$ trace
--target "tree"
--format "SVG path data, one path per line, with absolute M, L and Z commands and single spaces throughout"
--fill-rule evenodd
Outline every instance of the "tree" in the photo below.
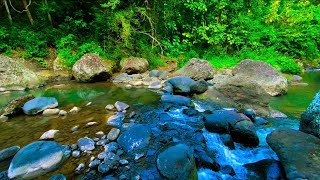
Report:
M 7 0 L 3 0 L 8 16 L 8 20 L 9 19 L 11 25 L 13 23 L 11 15 L 7 2 Z

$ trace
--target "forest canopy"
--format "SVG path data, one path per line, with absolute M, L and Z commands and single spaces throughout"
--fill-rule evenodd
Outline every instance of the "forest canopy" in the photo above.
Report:
M 45 65 L 44 61 L 49 55 L 52 50 L 70 67 L 85 53 L 96 53 L 107 59 L 116 61 L 129 56 L 138 56 L 147 58 L 153 67 L 165 64 L 164 57 L 175 59 L 181 67 L 188 60 L 193 57 L 206 59 L 216 68 L 231 67 L 246 58 L 266 61 L 284 72 L 297 73 L 301 71 L 299 62 L 309 64 L 318 63 L 320 44 L 320 9 L 319 0 L 178 0 L 65 0 L 0 0 L 0 52 L 8 55 L 16 53 L 25 58 L 37 60 Z

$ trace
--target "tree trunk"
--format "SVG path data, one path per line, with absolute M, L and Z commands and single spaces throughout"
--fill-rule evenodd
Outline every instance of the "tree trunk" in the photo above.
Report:
M 26 0 L 22 0 L 26 11 L 30 22 L 32 26 L 33 24 L 34 26 L 34 22 L 31 14 L 28 8 L 28 4 L 27 4 Z
M 7 12 L 10 23 L 11 25 L 13 23 L 10 11 L 8 7 L 7 0 L 4 0 L 4 4 Z
M 48 19 L 51 25 L 52 26 L 53 26 L 52 19 L 51 15 L 49 11 L 47 11 L 47 13 Z M 48 4 L 47 0 L 44 0 L 45 5 L 48 6 Z

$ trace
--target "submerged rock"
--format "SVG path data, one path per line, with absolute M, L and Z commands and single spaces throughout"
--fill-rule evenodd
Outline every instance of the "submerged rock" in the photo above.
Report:
M 271 148 L 275 151 L 279 158 L 279 159 L 285 170 L 286 176 L 289 179 L 320 179 L 320 160 L 320 139 L 308 134 L 298 131 L 290 129 L 283 130 L 278 130 L 274 131 L 267 136 L 267 142 Z
M 302 114 L 300 124 L 300 130 L 306 133 L 307 133 L 311 134 L 320 138 L 320 90 L 316 95 L 311 103 L 305 112 Z
M 147 60 L 143 58 L 131 57 L 123 59 L 122 59 L 120 63 L 121 69 L 121 71 L 130 74 L 134 74 L 143 73 L 147 71 L 148 69 L 149 64 Z
M 238 122 L 231 126 L 232 127 L 230 131 L 232 138 L 234 141 L 245 145 L 248 146 L 258 146 L 259 144 L 259 140 L 254 124 L 249 120 L 248 120 L 245 119 Z
M 107 120 L 106 123 L 106 125 L 111 126 L 118 127 L 116 128 L 121 128 L 122 126 L 122 122 L 125 116 L 124 113 L 120 112 L 115 115 L 110 116 Z
M 121 147 L 126 151 L 129 152 L 137 150 L 145 147 L 148 146 L 150 138 L 151 138 L 151 130 L 149 126 L 145 125 L 136 125 L 134 126 L 128 130 L 122 133 L 118 139 L 118 142 Z
M 183 96 L 177 95 L 162 95 L 161 97 L 161 101 L 165 103 L 167 103 L 183 106 L 191 106 L 191 99 Z
M 23 112 L 22 108 L 25 103 L 35 98 L 32 94 L 20 97 L 19 97 L 9 102 L 3 109 L 3 113 L 2 115 L 10 117 L 16 115 L 23 114 Z
M 208 80 L 213 78 L 215 71 L 211 65 L 206 60 L 202 60 L 193 58 L 194 59 L 190 59 L 188 63 L 176 72 L 181 75 L 189 77 L 195 80 L 199 80 L 201 79 Z
M 20 147 L 18 146 L 13 146 L 5 149 L 1 150 L 0 151 L 0 162 L 9 158 L 13 157 L 20 149 Z
M 28 115 L 33 115 L 43 111 L 46 109 L 54 108 L 58 106 L 58 102 L 56 98 L 50 97 L 39 97 L 34 99 L 33 99 L 25 103 L 23 107 L 22 108 L 24 113 Z
M 111 76 L 112 72 L 111 68 L 107 68 L 103 63 L 101 58 L 97 55 L 95 54 L 85 54 L 74 64 L 72 69 L 72 73 L 77 82 L 92 82 L 103 81 L 108 80 Z
M 157 157 L 157 167 L 160 173 L 165 177 L 169 179 L 197 179 L 197 169 L 196 167 L 192 149 L 190 149 L 187 145 L 183 144 L 175 144 L 177 145 L 172 145 L 161 149 L 160 152 Z
M 280 162 L 276 160 L 270 159 L 266 159 L 253 163 L 243 165 L 250 171 L 247 174 L 247 178 L 250 179 L 263 179 L 272 180 L 281 179 L 285 179 L 285 173 L 283 168 Z
M 19 179 L 24 178 L 34 178 L 42 175 L 59 168 L 62 163 L 70 156 L 70 151 L 68 147 L 59 144 L 55 142 L 49 141 L 37 141 L 26 146 L 19 151 L 14 157 L 10 165 L 8 172 L 8 178 L 15 178 Z
M 77 144 L 81 151 L 91 151 L 95 149 L 95 142 L 91 139 L 86 137 L 84 138 L 80 138 L 77 143 Z

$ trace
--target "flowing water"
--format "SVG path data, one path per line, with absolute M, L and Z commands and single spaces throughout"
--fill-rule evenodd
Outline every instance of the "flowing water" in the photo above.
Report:
M 59 134 L 55 140 L 62 144 L 75 144 L 79 138 L 85 136 L 94 137 L 95 133 L 99 131 L 107 132 L 110 128 L 105 125 L 105 121 L 112 113 L 103 108 L 108 104 L 112 104 L 118 101 L 122 101 L 130 105 L 136 104 L 155 105 L 159 103 L 160 96 L 155 92 L 145 89 L 129 89 L 105 83 L 81 84 L 71 83 L 52 86 L 44 89 L 38 89 L 27 92 L 15 92 L 7 94 L 0 94 L 0 108 L 16 97 L 31 93 L 35 96 L 57 97 L 59 104 L 59 108 L 67 111 L 75 106 L 80 107 L 80 113 L 63 117 L 45 117 L 41 115 L 33 116 L 26 116 L 22 115 L 14 118 L 8 122 L 0 123 L 0 150 L 11 146 L 18 145 L 22 147 L 39 139 L 42 133 L 51 129 L 56 129 L 60 130 Z M 208 132 L 204 130 L 203 132 L 209 151 L 214 152 L 217 156 L 217 160 L 220 165 L 230 165 L 236 171 L 236 177 L 226 175 L 206 169 L 199 169 L 198 176 L 200 180 L 219 179 L 246 179 L 246 170 L 243 165 L 249 163 L 253 163 L 265 159 L 277 159 L 276 155 L 266 143 L 266 136 L 272 131 L 276 129 L 287 128 L 298 129 L 299 122 L 296 118 L 271 120 L 269 125 L 258 127 L 257 131 L 260 141 L 260 145 L 255 148 L 247 148 L 236 143 L 236 150 L 231 150 L 223 144 L 218 134 Z M 316 73 L 307 73 L 303 75 L 303 82 L 310 84 L 306 87 L 300 86 L 291 86 L 287 95 L 273 98 L 271 105 L 273 108 L 281 111 L 293 117 L 298 117 L 306 108 L 310 103 L 314 95 L 320 88 L 320 72 Z M 68 177 L 73 177 L 73 171 L 77 164 L 85 160 L 84 159 L 76 160 L 72 158 L 57 172 L 65 174 Z M 188 116 L 184 115 L 181 109 L 172 109 L 167 113 L 179 121 L 189 121 Z M 203 112 L 208 108 L 204 102 L 194 101 L 196 110 Z M 98 125 L 91 127 L 86 127 L 87 122 L 97 121 Z M 70 129 L 76 125 L 80 126 L 78 132 L 74 134 Z M 6 170 L 8 164 L 1 164 L 0 171 Z M 89 102 L 93 103 L 89 106 L 84 106 Z M 87 160 L 91 157 L 85 157 Z

